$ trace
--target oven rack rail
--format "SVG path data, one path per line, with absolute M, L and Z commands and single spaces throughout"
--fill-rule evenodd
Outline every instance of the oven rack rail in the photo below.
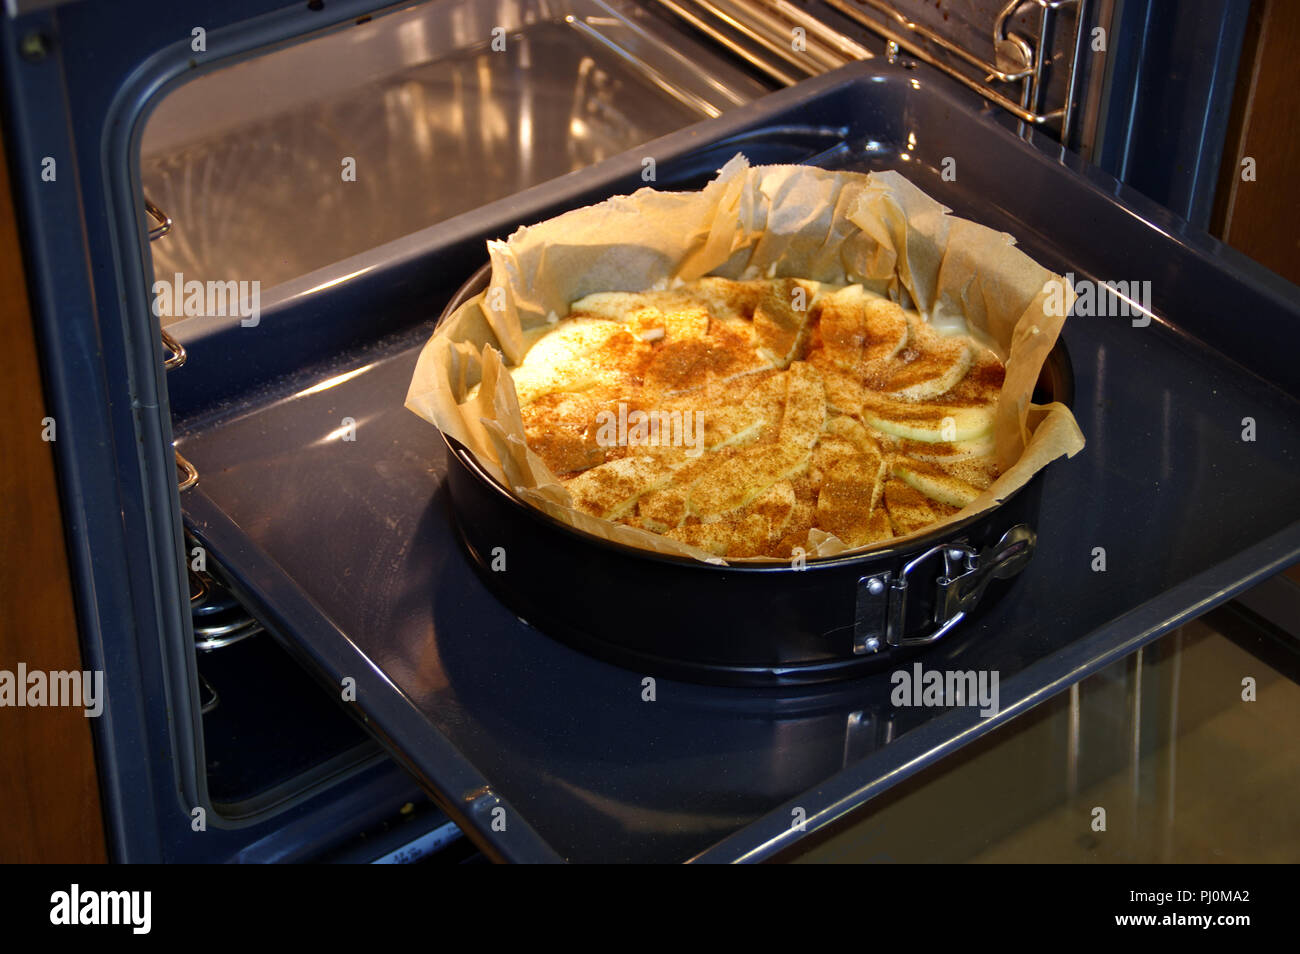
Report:
M 163 365 L 165 371 L 170 371 L 180 367 L 186 363 L 188 356 L 185 348 L 163 328 L 160 327 L 160 336 L 164 354 Z M 149 217 L 159 223 L 147 231 L 148 239 L 151 243 L 167 235 L 173 229 L 173 220 L 146 196 L 144 200 L 145 209 Z M 199 476 L 195 466 L 178 451 L 173 444 L 173 448 L 178 476 L 178 490 L 184 492 L 197 484 Z
M 937 69 L 1034 128 L 1058 124 L 1063 142 L 1070 131 L 1085 33 L 1086 0 L 1012 0 L 999 10 L 990 30 L 994 55 L 992 61 L 894 8 L 887 0 L 821 0 L 818 5 L 802 6 L 788 0 L 657 0 L 658 4 L 782 84 L 791 86 L 800 79 L 791 70 L 815 76 L 854 61 L 873 58 L 871 52 L 816 13 L 819 5 L 885 41 L 885 57 L 892 64 L 902 52 Z M 1049 70 L 1058 58 L 1053 46 L 1057 16 L 1071 9 L 1073 25 L 1064 59 L 1066 77 L 1064 93 L 1048 104 Z M 1037 23 L 1028 37 L 1013 28 L 1012 22 L 1023 9 Z

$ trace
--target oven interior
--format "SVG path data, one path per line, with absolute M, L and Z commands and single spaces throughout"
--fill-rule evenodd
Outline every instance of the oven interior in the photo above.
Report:
M 146 288 L 175 279 L 170 304 L 123 320 L 138 350 L 156 363 L 164 451 L 175 455 L 171 527 L 154 530 L 175 556 L 181 636 L 156 665 L 176 716 L 172 773 L 182 816 L 203 808 L 216 834 L 204 842 L 123 828 L 117 855 L 215 860 L 466 860 L 732 860 L 792 850 L 789 806 L 841 784 L 859 804 L 906 764 L 958 751 L 966 714 L 892 710 L 880 682 L 790 696 L 674 686 L 649 722 L 635 692 L 640 676 L 572 653 L 517 619 L 484 591 L 452 537 L 441 480 L 441 440 L 401 406 L 414 359 L 444 303 L 482 261 L 484 241 L 563 210 L 643 186 L 698 189 L 731 156 L 862 171 L 899 169 L 959 214 L 1011 233 L 1034 259 L 1082 278 L 1153 277 L 1158 301 L 1146 325 L 1093 317 L 1067 325 L 1088 452 L 1049 473 L 1043 535 L 1089 542 L 1044 553 L 997 616 L 936 651 L 926 664 L 1001 671 L 1010 717 L 1092 672 L 1090 686 L 1135 679 L 1117 660 L 1184 623 L 1191 607 L 1222 600 L 1296 558 L 1296 373 L 1266 341 L 1298 312 L 1288 290 L 1185 224 L 1201 213 L 1190 199 L 1171 214 L 1077 157 L 1117 170 L 1137 144 L 1118 139 L 1128 74 L 1089 51 L 1096 25 L 1116 36 L 1134 13 L 1110 2 L 886 4 L 877 0 L 539 0 L 435 3 L 371 10 L 363 3 L 329 5 L 326 20 L 284 9 L 284 23 L 245 29 L 236 10 L 195 65 L 149 87 L 123 161 L 141 267 L 123 254 L 124 281 Z M 233 286 L 222 314 L 185 313 L 186 281 Z M 1274 435 L 1242 456 L 1237 422 L 1247 412 Z M 1259 327 L 1229 332 L 1215 316 L 1231 306 L 1263 314 Z M 1095 544 L 1107 548 L 1114 568 L 1100 588 L 1084 567 Z M 257 313 L 236 312 L 232 302 L 255 280 Z M 97 25 L 67 13 L 65 36 Z M 184 17 L 161 15 L 155 28 L 178 30 Z M 1110 773 L 1108 755 L 1083 772 Z M 518 821 L 497 831 L 497 810 Z

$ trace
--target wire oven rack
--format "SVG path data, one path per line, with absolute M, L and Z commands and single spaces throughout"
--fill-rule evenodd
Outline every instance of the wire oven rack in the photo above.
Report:
M 992 56 L 971 49 L 920 19 L 904 14 L 905 3 L 882 0 L 815 0 L 804 5 L 787 0 L 656 0 L 662 6 L 781 83 L 793 86 L 796 72 L 814 76 L 856 60 L 871 58 L 873 54 L 844 31 L 826 11 L 839 15 L 841 24 L 863 29 L 885 40 L 885 57 L 892 63 L 902 52 L 945 73 L 1033 127 L 1058 127 L 1064 140 L 1070 128 L 1085 31 L 1086 0 L 1012 0 L 997 10 L 988 34 Z M 1073 24 L 1057 50 L 1057 17 L 1068 11 Z M 1065 85 L 1050 83 L 1050 71 L 1064 69 Z

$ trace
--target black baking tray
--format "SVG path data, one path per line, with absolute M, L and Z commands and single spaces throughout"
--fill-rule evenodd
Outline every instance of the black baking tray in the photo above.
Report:
M 193 360 L 168 379 L 180 448 L 201 472 L 198 486 L 180 496 L 187 525 L 224 562 L 234 587 L 289 649 L 328 685 L 355 678 L 358 714 L 492 857 L 520 861 L 724 861 L 764 859 L 868 806 L 873 796 L 1106 665 L 1300 558 L 1300 380 L 1295 359 L 1300 297 L 1296 289 L 1055 147 L 1020 140 L 974 96 L 927 72 L 871 62 L 845 68 L 314 276 L 263 316 L 265 339 L 211 326 L 179 329 Z M 445 488 L 445 447 L 436 430 L 401 407 L 417 355 L 443 305 L 482 259 L 482 241 L 570 207 L 639 187 L 643 156 L 657 156 L 661 186 L 698 187 L 739 147 L 754 161 L 806 161 L 853 170 L 897 169 L 963 216 L 1011 233 L 1031 258 L 1076 278 L 1151 281 L 1153 320 L 1073 317 L 1062 332 L 1076 377 L 1074 410 L 1089 446 L 1044 472 L 1035 558 L 994 607 L 923 657 L 926 668 L 996 671 L 1000 678 L 1000 709 L 893 707 L 888 671 L 829 686 L 786 691 L 713 687 L 659 679 L 649 702 L 644 675 L 591 657 L 535 631 L 488 592 L 455 539 Z M 285 344 L 309 341 L 317 328 L 322 338 L 357 342 L 313 364 Z M 343 416 L 356 421 L 356 441 L 337 438 Z M 795 807 L 808 819 L 801 830 L 790 827 Z

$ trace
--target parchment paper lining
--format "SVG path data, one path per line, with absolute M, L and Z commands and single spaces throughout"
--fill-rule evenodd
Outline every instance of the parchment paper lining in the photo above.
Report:
M 1053 280 L 1063 289 L 1066 315 L 1075 295 L 1066 280 L 1031 261 L 1009 235 L 957 217 L 897 172 L 863 174 L 784 165 L 751 167 L 738 153 L 701 192 L 669 193 L 646 188 L 518 230 L 506 240 L 487 243 L 493 271 L 487 291 L 459 307 L 436 331 L 420 354 L 405 406 L 468 448 L 485 470 L 522 499 L 566 523 L 606 540 L 714 563 L 785 562 L 762 557 L 728 561 L 665 537 L 573 510 L 567 491 L 527 444 L 514 385 L 507 368 L 522 361 L 526 332 L 567 314 L 570 302 L 599 291 L 639 291 L 712 275 L 734 278 L 792 277 L 839 284 L 860 283 L 922 313 L 938 326 L 963 328 L 993 349 L 1007 366 L 995 417 L 995 446 L 1001 476 L 958 514 L 911 535 L 849 551 L 837 537 L 813 529 L 806 559 L 869 551 L 931 533 L 937 528 L 995 506 L 1055 458 L 1081 451 L 1085 439 L 1065 404 L 1031 405 L 1033 387 L 1066 318 L 1045 308 Z

